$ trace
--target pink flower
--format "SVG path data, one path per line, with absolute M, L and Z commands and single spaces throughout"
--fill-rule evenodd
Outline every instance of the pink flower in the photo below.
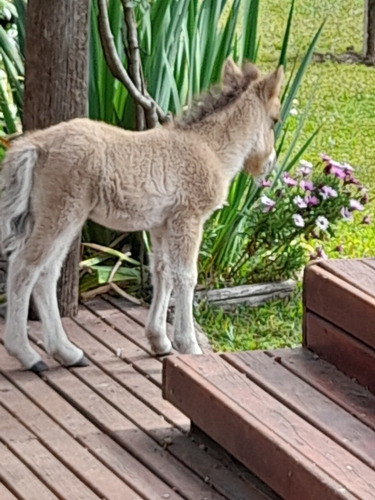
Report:
M 361 186 L 360 182 L 358 179 L 354 178 L 352 173 L 351 172 L 347 172 L 346 175 L 344 182 L 345 184 L 349 184 L 359 186 Z
M 364 205 L 368 204 L 369 200 L 369 198 L 366 192 L 365 192 L 362 197 L 360 201 L 363 205 Z
M 349 174 L 352 176 L 352 171 L 353 173 L 354 169 L 349 163 L 345 162 L 342 164 L 338 162 L 333 160 L 331 158 L 326 160 L 325 159 L 326 165 L 324 172 L 328 174 L 332 174 L 339 178 L 345 178 L 345 176 Z
M 308 177 L 311 173 L 311 169 L 303 166 L 299 168 L 297 172 L 301 174 L 304 177 Z
M 338 162 L 332 159 L 330 159 L 329 163 L 332 167 L 341 168 L 342 168 L 342 165 Z
M 328 258 L 322 247 L 318 247 L 317 250 L 316 254 L 309 252 L 310 261 L 311 260 L 319 259 L 320 258 L 325 260 L 328 259 Z
M 323 161 L 325 162 L 329 162 L 331 161 L 331 157 L 325 154 L 326 153 L 321 153 L 321 155 L 320 155 Z
M 283 174 L 283 181 L 284 181 L 286 185 L 291 186 L 295 186 L 297 185 L 297 181 L 290 177 L 289 173 L 285 172 Z
M 361 222 L 361 224 L 363 224 L 367 225 L 371 224 L 370 217 L 366 215 L 367 216 L 364 216 Z
M 307 204 L 301 196 L 297 195 L 298 196 L 294 197 L 293 202 L 300 208 L 306 208 L 307 206 Z
M 338 178 L 343 179 L 346 177 L 346 174 L 344 170 L 340 167 L 333 165 L 334 166 L 330 165 L 329 166 L 325 168 L 327 169 L 328 167 L 329 171 L 325 173 L 327 173 L 331 174 Z
M 299 214 L 294 214 L 293 217 L 294 222 L 295 226 L 299 227 L 303 227 L 305 226 L 305 222 L 301 215 Z
M 352 214 L 347 207 L 342 207 L 340 213 L 343 219 L 347 221 L 352 220 L 353 216 Z
M 315 206 L 319 204 L 319 200 L 316 196 L 312 196 L 306 195 L 304 199 L 308 206 Z
M 306 180 L 301 180 L 300 183 L 300 187 L 305 191 L 311 191 L 315 190 L 315 187 L 312 181 Z
M 317 258 L 321 258 L 325 260 L 329 259 L 328 258 L 322 247 L 318 247 L 317 250 Z
M 325 199 L 332 197 L 334 198 L 337 197 L 337 192 L 331 186 L 325 185 L 320 189 L 319 193 L 323 199 L 323 200 L 327 200 Z
M 271 186 L 271 182 L 268 180 L 264 179 L 263 178 L 260 184 L 260 185 L 262 188 L 269 187 Z
M 349 204 L 351 210 L 353 211 L 357 210 L 359 211 L 363 211 L 364 207 L 360 202 L 354 199 L 350 199 Z
M 312 163 L 305 160 L 301 160 L 299 168 L 297 170 L 298 173 L 302 174 L 302 176 L 306 177 L 310 175 L 313 166 Z
M 264 205 L 263 210 L 264 213 L 269 212 L 273 209 L 276 203 L 276 202 L 265 195 L 262 195 L 260 200 L 263 205 Z
M 354 169 L 349 163 L 345 162 L 342 164 L 342 168 L 347 172 L 350 171 L 350 172 L 354 171 Z

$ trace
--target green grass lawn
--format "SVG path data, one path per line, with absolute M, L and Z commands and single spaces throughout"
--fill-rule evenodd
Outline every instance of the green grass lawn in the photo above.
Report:
M 375 68 L 357 64 L 326 63 L 311 63 L 298 96 L 297 110 L 302 111 L 310 97 L 313 87 L 317 84 L 314 100 L 300 141 L 306 140 L 317 127 L 321 125 L 319 134 L 303 157 L 315 164 L 321 151 L 340 161 L 347 161 L 356 168 L 356 175 L 369 190 L 370 199 L 374 198 L 375 188 Z M 230 313 L 222 313 L 203 305 L 196 309 L 197 320 L 210 337 L 215 348 L 225 350 L 288 347 L 300 344 L 302 312 L 301 299 L 301 286 L 298 291 L 288 300 L 277 301 L 255 309 L 241 307 Z M 317 47 L 316 52 L 341 54 L 351 45 L 359 54 L 362 50 L 363 22 L 363 0 L 334 0 L 296 0 L 289 55 L 291 60 L 301 57 L 322 21 L 327 20 Z M 276 66 L 291 0 L 260 0 L 260 46 L 258 58 L 258 66 L 267 70 Z M 329 257 L 338 257 L 333 249 L 339 244 L 343 245 L 345 257 L 375 256 L 375 226 L 360 226 L 349 223 L 341 223 L 333 239 L 324 248 Z M 370 220 L 375 221 L 375 200 L 369 206 Z M 292 123 L 291 131 L 297 125 Z

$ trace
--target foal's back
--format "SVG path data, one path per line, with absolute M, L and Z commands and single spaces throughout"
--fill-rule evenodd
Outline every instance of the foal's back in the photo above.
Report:
M 79 211 L 95 221 L 115 229 L 127 231 L 145 229 L 159 226 L 174 212 L 183 210 L 188 215 L 205 216 L 224 201 L 228 185 L 219 167 L 219 160 L 208 144 L 203 143 L 194 132 L 177 130 L 170 126 L 143 132 L 132 132 L 88 119 L 75 119 L 44 130 L 32 133 L 24 139 L 38 148 L 38 159 L 34 173 L 33 205 L 37 211 L 42 198 L 48 203 L 58 200 L 64 205 L 76 206 Z

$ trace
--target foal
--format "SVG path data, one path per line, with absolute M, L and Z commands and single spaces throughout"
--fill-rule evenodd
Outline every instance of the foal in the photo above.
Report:
M 56 286 L 62 264 L 72 242 L 87 218 L 113 229 L 123 231 L 149 230 L 151 236 L 152 248 L 151 268 L 154 293 L 145 332 L 155 353 L 161 355 L 171 351 L 171 343 L 166 334 L 166 314 L 172 287 L 175 298 L 174 345 L 182 353 L 202 353 L 195 336 L 192 312 L 193 293 L 197 278 L 196 265 L 204 221 L 225 202 L 231 180 L 242 168 L 255 177 L 265 176 L 275 164 L 273 125 L 279 116 L 279 94 L 283 76 L 282 68 L 261 79 L 255 66 L 247 63 L 242 70 L 229 58 L 223 67 L 221 89 L 215 94 L 206 95 L 191 114 L 158 128 L 142 132 L 126 131 L 106 124 L 85 119 L 76 119 L 25 135 L 11 146 L 2 165 L 0 209 L 0 251 L 9 258 L 7 290 L 8 305 L 5 338 L 5 345 L 9 353 L 17 357 L 26 369 L 40 371 L 47 368 L 29 342 L 27 335 L 27 319 L 29 300 L 32 292 L 43 326 L 43 339 L 46 350 L 67 366 L 87 364 L 84 353 L 69 341 L 61 323 L 56 296 Z

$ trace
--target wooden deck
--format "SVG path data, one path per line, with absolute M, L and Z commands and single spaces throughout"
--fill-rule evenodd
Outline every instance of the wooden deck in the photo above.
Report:
M 46 500 L 56 498 L 69 500 L 110 499 L 128 500 L 137 498 L 158 499 L 256 499 L 279 498 L 250 472 L 205 435 L 197 430 L 189 434 L 190 420 L 161 397 L 162 362 L 150 354 L 143 327 L 146 313 L 144 308 L 127 308 L 124 301 L 97 299 L 82 307 L 76 320 L 63 320 L 71 340 L 84 349 L 91 363 L 89 367 L 72 369 L 63 368 L 53 359 L 43 356 L 50 369 L 40 377 L 32 373 L 21 371 L 17 361 L 6 354 L 4 347 L 0 345 L 0 499 Z M 30 322 L 29 335 L 38 349 L 42 348 L 39 322 Z M 0 337 L 3 338 L 3 323 L 0 323 Z
M 284 499 L 348 499 L 373 500 L 375 496 L 375 260 L 360 261 L 332 261 L 313 264 L 306 269 L 304 284 L 304 348 L 266 352 L 258 351 L 220 355 L 211 354 L 200 357 L 176 356 L 165 360 L 163 392 L 165 397 L 188 416 L 195 424 L 236 457 Z
M 262 351 L 194 356 L 169 356 L 163 361 L 151 355 L 144 333 L 145 309 L 132 307 L 120 298 L 98 298 L 82 307 L 76 320 L 65 319 L 64 323 L 71 340 L 84 349 L 91 364 L 84 368 L 66 369 L 43 353 L 39 322 L 29 322 L 29 335 L 50 369 L 40 376 L 20 370 L 18 362 L 8 355 L 0 342 L 0 499 L 40 500 L 57 498 L 66 500 L 107 499 L 258 499 L 326 500 L 333 499 L 375 500 L 375 260 L 322 262 L 306 268 L 304 283 L 304 346 L 296 350 Z M 4 327 L 0 321 L 0 338 L 2 342 Z M 194 428 L 190 433 L 190 418 Z

